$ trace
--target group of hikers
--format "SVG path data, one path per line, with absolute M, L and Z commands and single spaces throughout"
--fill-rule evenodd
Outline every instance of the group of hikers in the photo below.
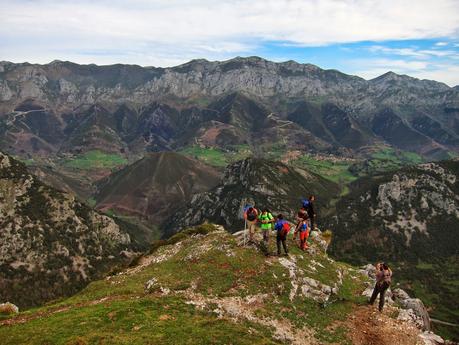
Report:
M 275 219 L 270 211 L 266 208 L 258 210 L 252 205 L 247 205 L 244 209 L 244 219 L 246 220 L 249 237 L 249 242 L 254 242 L 254 235 L 259 223 L 263 237 L 263 244 L 266 249 L 266 254 L 269 255 L 269 243 L 270 233 L 272 230 L 276 231 L 277 254 L 281 256 L 281 245 L 283 248 L 284 254 L 288 256 L 287 236 L 293 226 L 280 213 Z M 299 236 L 299 246 L 303 251 L 308 249 L 307 240 L 310 234 L 315 228 L 315 213 L 314 206 L 315 196 L 311 195 L 308 199 L 302 199 L 301 207 L 296 216 L 295 228 L 293 236 L 295 241 Z
M 266 255 L 269 255 L 269 241 L 271 230 L 276 232 L 277 256 L 281 256 L 281 246 L 284 251 L 284 255 L 288 256 L 287 238 L 292 226 L 281 213 L 275 218 L 267 208 L 258 211 L 253 205 L 246 205 L 244 209 L 244 217 L 248 231 L 249 238 L 249 242 L 254 243 L 254 236 L 259 223 L 263 237 L 263 246 Z M 314 208 L 315 195 L 310 195 L 308 199 L 301 199 L 301 207 L 297 213 L 293 237 L 295 241 L 299 238 L 298 244 L 300 249 L 304 251 L 308 249 L 307 241 L 311 232 L 315 230 L 315 222 L 316 214 Z M 385 293 L 391 284 L 392 272 L 386 263 L 376 263 L 376 282 L 369 304 L 373 305 L 379 294 L 379 311 L 383 310 L 385 299 Z

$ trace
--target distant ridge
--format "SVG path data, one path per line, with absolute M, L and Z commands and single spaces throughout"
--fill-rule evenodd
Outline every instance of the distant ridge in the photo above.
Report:
M 219 172 L 213 168 L 195 160 L 174 152 L 161 152 L 157 153 L 147 153 L 143 158 L 113 174 L 100 184 L 99 191 L 96 196 L 98 210 L 111 210 L 122 214 L 139 216 L 144 219 L 148 219 L 155 224 L 159 224 L 164 217 L 174 212 L 196 193 L 206 191 L 215 186 L 219 180 Z

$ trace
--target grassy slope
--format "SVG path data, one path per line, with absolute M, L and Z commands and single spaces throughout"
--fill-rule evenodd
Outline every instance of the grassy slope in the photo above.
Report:
M 237 161 L 245 158 L 251 155 L 250 148 L 246 145 L 239 145 L 230 147 L 228 151 L 224 151 L 218 148 L 207 148 L 196 146 L 190 146 L 182 149 L 179 153 L 189 156 L 204 162 L 205 163 L 217 167 L 226 167 L 229 163 Z
M 357 177 L 355 176 L 349 171 L 350 163 L 343 161 L 334 162 L 334 161 L 324 159 L 322 160 L 317 159 L 312 156 L 308 155 L 303 155 L 292 163 L 299 166 L 307 169 L 319 175 L 336 183 L 349 183 L 355 180 Z
M 119 155 L 106 153 L 98 150 L 92 150 L 94 151 L 89 151 L 74 158 L 65 160 L 63 163 L 64 167 L 82 170 L 103 169 L 110 169 L 127 164 L 127 160 Z
M 424 160 L 421 156 L 416 153 L 412 152 L 395 150 L 389 147 L 383 147 L 372 153 L 369 159 L 353 165 L 350 169 L 352 174 L 359 176 L 369 175 L 388 171 L 397 170 L 405 166 L 414 165 L 422 163 Z
M 310 154 L 305 154 L 296 159 L 291 162 L 292 165 L 307 169 L 319 175 L 336 183 L 340 183 L 344 186 L 355 180 L 359 176 L 398 169 L 404 166 L 418 164 L 423 162 L 423 158 L 416 153 L 404 151 L 397 151 L 391 148 L 386 147 L 378 149 L 366 160 L 356 164 L 345 161 L 340 161 L 328 159 L 318 159 Z M 252 151 L 248 145 L 240 145 L 231 148 L 227 151 L 217 148 L 203 148 L 196 146 L 187 147 L 180 152 L 183 154 L 188 155 L 196 158 L 208 164 L 219 167 L 224 167 L 233 162 L 247 157 L 252 155 Z M 275 143 L 259 147 L 261 156 L 268 159 L 279 160 L 290 150 L 287 146 L 281 143 Z
M 362 278 L 353 270 L 346 265 L 332 262 L 321 251 L 312 258 L 321 265 L 315 265 L 316 270 L 311 269 L 311 255 L 302 253 L 291 243 L 291 252 L 297 260 L 297 265 L 311 277 L 330 285 L 337 280 L 336 269 L 345 271 L 343 284 L 337 296 L 332 296 L 332 303 L 327 306 L 297 295 L 293 301 L 289 300 L 290 283 L 288 270 L 280 264 L 277 258 L 267 259 L 254 249 L 237 246 L 235 238 L 225 232 L 215 230 L 213 226 L 205 225 L 176 235 L 167 241 L 159 242 L 154 249 L 154 257 L 167 257 L 163 262 L 148 264 L 144 262 L 126 273 L 91 283 L 86 289 L 71 298 L 43 307 L 21 313 L 17 318 L 30 318 L 27 322 L 0 328 L 0 338 L 3 344 L 186 344 L 226 343 L 251 344 L 278 344 L 282 342 L 272 336 L 275 329 L 257 321 L 261 319 L 270 319 L 289 324 L 299 330 L 304 327 L 310 330 L 321 343 L 349 343 L 342 326 L 332 330 L 327 327 L 336 320 L 344 320 L 356 304 L 361 302 L 360 292 L 363 287 Z M 249 311 L 256 320 L 238 319 L 225 314 L 218 318 L 217 301 L 228 301 L 232 299 L 267 294 L 268 298 L 262 299 Z M 157 279 L 158 285 L 151 293 L 144 293 L 144 284 L 153 277 Z M 198 297 L 216 302 L 209 302 L 202 307 L 192 305 L 188 301 Z M 171 293 L 162 293 L 159 287 L 170 289 Z

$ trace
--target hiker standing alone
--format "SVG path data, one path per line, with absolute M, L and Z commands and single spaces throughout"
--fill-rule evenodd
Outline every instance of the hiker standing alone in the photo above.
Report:
M 378 263 L 376 266 L 377 273 L 376 274 L 376 283 L 371 297 L 369 302 L 372 306 L 379 293 L 379 309 L 380 313 L 383 309 L 385 300 L 385 293 L 391 284 L 392 272 L 386 263 Z
M 315 218 L 316 214 L 314 208 L 315 195 L 310 195 L 308 199 L 308 203 L 304 206 L 306 206 L 306 210 L 310 221 L 310 230 L 311 232 L 315 230 Z
M 263 242 L 266 247 L 267 252 L 268 252 L 269 244 L 269 237 L 270 231 L 272 227 L 272 223 L 274 222 L 274 218 L 267 208 L 265 208 L 259 216 L 258 219 L 261 224 L 261 226 L 263 237 Z
M 290 230 L 290 225 L 287 221 L 283 219 L 283 216 L 284 215 L 280 214 L 277 216 L 277 220 L 274 226 L 274 230 L 275 229 L 277 233 L 276 237 L 277 249 L 277 253 L 279 257 L 281 254 L 281 242 L 286 256 L 287 254 L 288 256 L 288 251 L 286 242 L 287 236 Z
M 244 213 L 244 219 L 246 219 L 248 225 L 249 241 L 250 242 L 254 242 L 254 234 L 256 230 L 256 225 L 258 216 L 258 212 L 253 206 L 249 205 L 246 207 L 248 207 Z

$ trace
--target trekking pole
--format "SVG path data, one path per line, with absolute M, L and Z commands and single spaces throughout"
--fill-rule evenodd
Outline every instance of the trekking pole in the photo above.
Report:
M 247 219 L 245 219 L 244 232 L 244 239 L 243 244 L 244 248 L 246 246 L 246 242 L 247 228 Z

